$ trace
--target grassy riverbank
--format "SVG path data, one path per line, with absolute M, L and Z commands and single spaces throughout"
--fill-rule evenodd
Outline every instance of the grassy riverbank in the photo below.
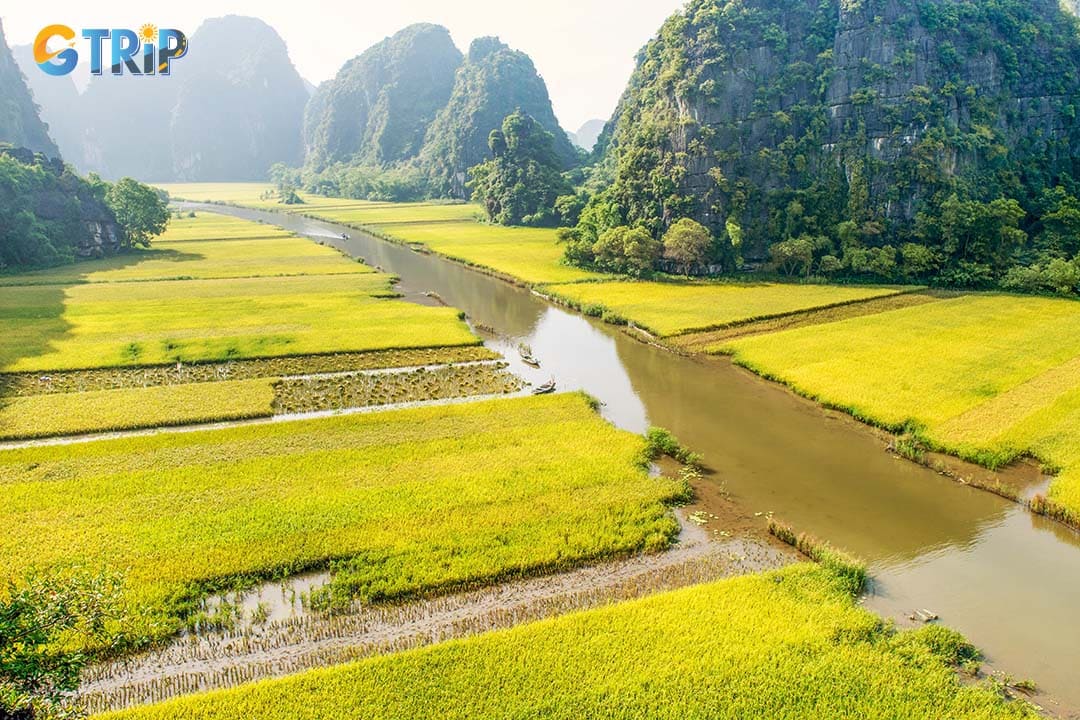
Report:
M 733 354 L 736 361 L 761 374 L 783 382 L 828 405 L 844 409 L 862 420 L 895 430 L 912 432 L 927 444 L 992 467 L 1001 466 L 1026 453 L 1063 472 L 1051 486 L 1050 498 L 1080 519 L 1080 371 L 1080 303 L 1069 300 L 999 295 L 972 295 L 835 322 L 733 340 L 712 349 Z

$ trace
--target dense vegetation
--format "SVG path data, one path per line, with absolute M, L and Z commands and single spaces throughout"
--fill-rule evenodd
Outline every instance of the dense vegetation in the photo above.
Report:
M 49 135 L 47 126 L 39 118 L 38 111 L 24 77 L 5 39 L 2 23 L 0 21 L 0 143 L 8 143 L 18 147 L 25 147 L 52 157 L 59 156 L 59 151 Z
M 177 717 L 216 720 L 247 714 L 275 720 L 342 718 L 646 718 L 693 720 L 724 718 L 960 718 L 977 719 L 1038 717 L 1028 704 L 1006 701 L 998 690 L 960 683 L 958 665 L 977 666 L 978 652 L 954 632 L 938 626 L 898 633 L 854 603 L 851 586 L 844 574 L 822 566 L 799 565 L 776 572 L 720 581 L 439 645 L 101 716 L 113 720 L 154 720 Z
M 490 220 L 505 225 L 552 225 L 557 219 L 554 209 L 559 197 L 570 193 L 571 187 L 561 174 L 561 164 L 554 147 L 554 137 L 529 115 L 518 110 L 505 118 L 500 129 L 492 130 L 489 136 L 489 148 L 493 158 L 470 169 L 469 188 L 475 201 L 483 205 Z
M 0 145 L 0 270 L 60 264 L 81 256 L 109 254 L 130 247 L 148 245 L 152 237 L 162 232 L 168 220 L 168 213 L 163 201 L 155 191 L 127 177 L 116 184 L 105 183 L 95 176 L 84 180 L 58 158 L 50 159 L 26 149 L 17 149 Z
M 1074 102 L 1080 93 L 1080 40 L 1075 19 L 1061 11 L 1056 0 L 874 0 L 783 3 L 772 0 L 696 0 L 667 22 L 639 56 L 637 70 L 602 140 L 602 174 L 612 182 L 592 200 L 570 237 L 569 260 L 585 264 L 596 261 L 589 253 L 613 227 L 642 228 L 657 241 L 677 218 L 692 217 L 710 230 L 714 241 L 708 261 L 732 270 L 747 264 L 794 276 L 810 274 L 982 286 L 998 284 L 1030 290 L 1076 293 L 1080 279 L 1080 203 L 1076 184 L 1080 130 Z

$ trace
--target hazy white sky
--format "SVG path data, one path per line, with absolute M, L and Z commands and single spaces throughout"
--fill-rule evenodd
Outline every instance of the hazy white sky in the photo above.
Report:
M 445 25 L 463 52 L 474 37 L 496 34 L 513 47 L 529 53 L 548 85 L 556 114 L 565 128 L 574 132 L 588 118 L 608 119 L 631 73 L 635 54 L 655 33 L 665 18 L 682 7 L 684 0 L 548 0 L 524 2 L 509 0 L 358 0 L 349 3 L 320 0 L 257 1 L 253 0 L 183 0 L 154 7 L 144 2 L 118 0 L 107 3 L 88 3 L 83 0 L 55 0 L 47 4 L 6 0 L 0 13 L 10 45 L 29 44 L 44 25 L 62 22 L 78 31 L 85 27 L 129 27 L 135 29 L 147 22 L 192 34 L 203 19 L 232 13 L 261 17 L 281 34 L 301 75 L 316 84 L 334 75 L 343 62 L 408 24 L 423 21 Z

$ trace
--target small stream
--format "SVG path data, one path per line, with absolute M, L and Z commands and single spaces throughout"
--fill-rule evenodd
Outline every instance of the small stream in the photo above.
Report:
M 634 339 L 620 330 L 553 305 L 532 293 L 439 257 L 389 243 L 344 226 L 281 213 L 194 204 L 190 207 L 271 223 L 335 247 L 400 277 L 400 290 L 410 299 L 431 301 L 424 293 L 434 292 L 448 304 L 465 311 L 474 324 L 496 331 L 485 338 L 489 346 L 505 355 L 515 373 L 536 385 L 554 376 L 561 390 L 583 389 L 603 402 L 602 414 L 623 429 L 641 433 L 652 425 L 665 427 L 705 458 L 712 476 L 747 513 L 768 513 L 868 560 L 874 579 L 864 605 L 905 627 L 914 608 L 929 608 L 979 646 L 995 669 L 1036 681 L 1045 694 L 1038 701 L 1055 714 L 1080 718 L 1080 680 L 1080 534 L 989 493 L 965 487 L 926 468 L 888 454 L 882 437 L 844 415 L 825 410 L 720 358 L 686 358 Z M 517 344 L 526 342 L 543 365 L 539 371 L 519 362 Z M 1032 486 L 1046 481 L 1030 472 Z

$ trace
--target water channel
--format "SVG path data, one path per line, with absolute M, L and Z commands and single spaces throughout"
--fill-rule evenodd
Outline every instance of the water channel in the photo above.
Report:
M 886 452 L 883 438 L 847 417 L 826 410 L 721 359 L 686 358 L 631 337 L 621 330 L 551 304 L 534 293 L 444 259 L 374 238 L 351 228 L 287 214 L 225 207 L 192 206 L 278 225 L 340 249 L 401 278 L 399 288 L 407 297 L 422 301 L 431 292 L 468 314 L 474 325 L 493 330 L 486 343 L 506 356 L 516 373 L 536 384 L 555 376 L 561 390 L 583 389 L 603 402 L 602 413 L 621 428 L 642 433 L 650 424 L 665 427 L 704 458 L 712 473 L 706 482 L 719 484 L 747 513 L 768 513 L 868 560 L 874 581 L 864 605 L 903 626 L 914 608 L 931 608 L 946 625 L 958 629 L 983 650 L 996 669 L 1036 681 L 1047 696 L 1038 699 L 1054 714 L 1080 718 L 1080 535 L 994 495 L 968 487 Z M 544 367 L 537 371 L 518 361 L 516 346 L 526 342 Z

